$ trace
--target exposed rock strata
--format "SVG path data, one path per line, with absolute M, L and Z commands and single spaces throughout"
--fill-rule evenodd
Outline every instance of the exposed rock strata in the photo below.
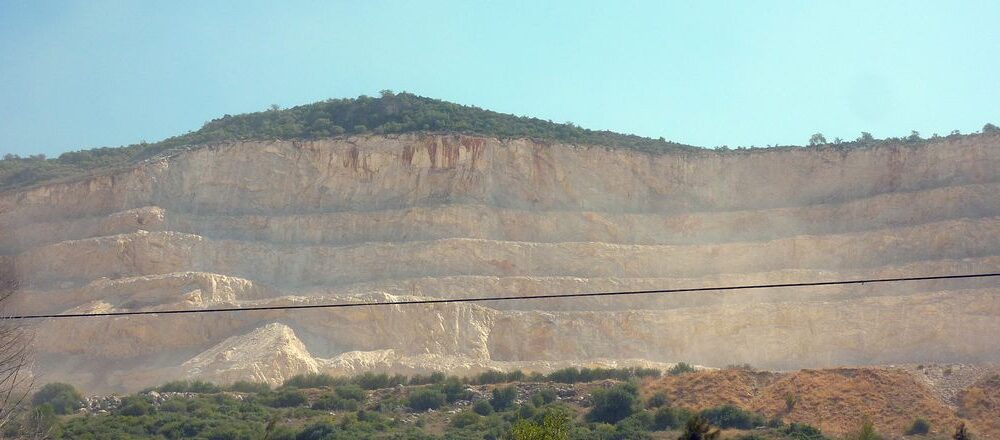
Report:
M 1000 137 L 986 135 L 948 139 L 917 147 L 898 145 L 848 151 L 805 149 L 727 153 L 704 152 L 661 154 L 470 137 L 405 135 L 302 142 L 247 142 L 210 146 L 108 175 L 0 194 L 0 276 L 22 284 L 8 312 L 36 313 L 224 307 L 621 290 L 998 271 L 1000 262 Z M 1000 292 L 994 279 L 843 287 L 423 306 L 364 307 L 323 310 L 49 320 L 36 323 L 39 370 L 48 380 L 70 380 L 93 391 L 132 389 L 180 376 L 224 381 L 247 379 L 276 383 L 296 373 L 322 371 L 346 375 L 369 369 L 408 373 L 442 369 L 467 374 L 489 368 L 548 370 L 574 364 L 667 366 L 680 360 L 714 366 L 745 362 L 768 368 L 820 367 L 849 364 L 1000 361 L 1000 351 L 989 336 L 1000 330 Z

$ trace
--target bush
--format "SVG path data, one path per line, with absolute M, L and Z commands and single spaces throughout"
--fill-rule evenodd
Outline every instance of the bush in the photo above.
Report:
M 360 404 L 357 400 L 345 399 L 333 393 L 329 393 L 322 396 L 315 402 L 311 405 L 311 409 L 333 411 L 355 411 L 360 408 Z
M 621 384 L 606 390 L 602 389 L 596 390 L 591 394 L 591 399 L 593 403 L 593 407 L 587 415 L 589 421 L 613 424 L 633 414 L 636 410 L 637 402 L 636 389 L 634 385 L 628 384 Z
M 662 392 L 657 392 L 647 400 L 646 405 L 647 408 L 658 408 L 663 406 L 667 404 L 668 400 L 666 394 Z
M 693 372 L 697 370 L 692 366 L 684 362 L 680 362 L 672 367 L 668 370 L 668 374 L 676 376 L 677 375 Z
M 725 429 L 735 428 L 740 429 L 751 429 L 760 426 L 766 426 L 766 421 L 763 416 L 742 409 L 732 405 L 723 405 L 701 411 L 700 416 L 707 420 L 710 424 Z
M 517 395 L 517 389 L 513 386 L 507 386 L 503 387 L 497 387 L 492 390 L 492 396 L 490 400 L 490 403 L 495 410 L 499 411 L 503 411 L 511 407 L 515 402 Z
M 477 414 L 484 416 L 492 414 L 494 410 L 493 406 L 486 400 L 479 400 L 473 405 L 472 410 Z
M 688 419 L 691 418 L 691 414 L 686 410 L 678 408 L 665 407 L 661 407 L 654 413 L 653 420 L 652 429 L 657 430 L 668 430 L 678 428 L 685 424 Z
M 265 405 L 277 408 L 285 408 L 301 406 L 307 402 L 307 398 L 302 392 L 293 388 L 291 389 L 283 389 L 264 397 L 264 403 Z
M 721 434 L 718 429 L 712 431 L 708 421 L 699 416 L 693 416 L 686 421 L 684 431 L 678 440 L 718 440 Z
M 415 390 L 408 395 L 407 405 L 415 411 L 425 411 L 431 409 L 436 409 L 442 406 L 446 400 L 446 395 L 438 390 L 426 389 L 421 389 Z
M 356 385 L 346 385 L 336 387 L 333 391 L 322 396 L 315 402 L 313 403 L 312 408 L 318 410 L 355 411 L 359 409 L 367 397 L 367 393 Z
M 930 429 L 930 423 L 926 420 L 922 418 L 916 418 L 906 432 L 906 435 L 918 435 L 925 434 L 929 433 Z
M 361 375 L 352 378 L 352 382 L 364 389 L 371 390 L 390 388 L 399 385 L 407 385 L 407 377 L 398 374 L 390 377 L 387 373 L 378 373 L 366 372 Z
M 71 413 L 82 406 L 83 396 L 71 385 L 63 383 L 51 383 L 42 387 L 32 398 L 32 405 L 37 406 L 47 404 L 51 405 L 54 413 L 63 415 Z
M 150 402 L 145 398 L 137 396 L 129 396 L 122 399 L 121 405 L 118 410 L 118 414 L 126 416 L 141 416 L 153 413 L 154 409 Z
M 429 376 L 415 375 L 410 377 L 408 381 L 408 385 L 417 385 L 438 384 L 443 382 L 446 378 L 445 374 L 440 372 L 432 372 Z
M 262 383 L 247 381 L 238 381 L 231 384 L 226 388 L 230 391 L 245 393 L 253 393 L 257 394 L 270 392 L 271 388 L 267 383 Z
M 470 394 L 460 379 L 454 376 L 449 376 L 438 388 L 445 394 L 447 402 L 454 402 L 458 400 L 470 399 Z
M 464 411 L 457 414 L 453 417 L 451 421 L 451 425 L 456 428 L 464 428 L 469 426 L 476 425 L 480 421 L 481 417 L 480 415 L 474 412 Z
M 821 431 L 819 429 L 807 424 L 797 423 L 792 423 L 783 429 L 782 432 L 787 436 L 795 439 L 808 440 L 821 440 L 825 438 Z
M 325 374 L 302 374 L 291 377 L 282 384 L 281 388 L 319 388 L 330 387 L 346 383 L 346 381 L 342 379 L 333 377 Z
M 881 440 L 882 438 L 876 431 L 872 422 L 866 419 L 858 431 L 848 438 L 852 440 Z
M 555 401 L 557 397 L 555 390 L 551 388 L 546 388 L 540 390 L 532 396 L 532 403 L 536 406 L 540 407 L 547 404 L 551 403 Z

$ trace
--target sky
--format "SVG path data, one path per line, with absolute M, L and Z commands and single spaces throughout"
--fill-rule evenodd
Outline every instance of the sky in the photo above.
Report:
M 592 1 L 268 1 L 84 1 L 0 0 L 0 153 L 53 155 L 67 151 L 156 140 L 198 129 L 204 122 L 222 115 L 264 110 L 273 103 L 285 107 L 331 98 L 377 95 L 381 89 L 404 91 L 493 110 L 709 147 L 805 143 L 813 132 L 851 140 L 866 130 L 878 137 L 977 131 L 987 122 L 1000 123 L 1000 2 L 994 1 Z

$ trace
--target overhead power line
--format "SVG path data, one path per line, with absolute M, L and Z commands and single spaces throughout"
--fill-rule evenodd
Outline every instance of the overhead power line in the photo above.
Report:
M 751 290 L 781 288 L 847 285 L 943 280 L 1000 277 L 1000 273 L 978 273 L 971 274 L 843 280 L 812 282 L 761 284 L 644 290 L 527 295 L 513 296 L 499 296 L 439 299 L 410 300 L 383 302 L 366 302 L 240 307 L 197 309 L 182 309 L 151 311 L 130 311 L 87 313 L 41 314 L 9 316 L 1 319 L 21 320 L 55 318 L 89 318 L 122 316 L 195 314 L 290 310 L 340 308 L 380 306 L 424 305 L 431 304 L 464 303 L 524 300 L 621 296 L 697 292 Z

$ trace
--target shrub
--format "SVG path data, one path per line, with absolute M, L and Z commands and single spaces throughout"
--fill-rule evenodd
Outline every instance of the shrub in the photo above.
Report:
M 441 384 L 439 388 L 445 395 L 448 402 L 454 402 L 456 401 L 470 398 L 470 394 L 460 379 L 454 376 L 450 376 Z
M 684 431 L 678 440 L 715 440 L 720 438 L 720 431 L 717 429 L 713 431 L 707 420 L 699 416 L 693 416 L 686 421 Z
M 307 398 L 302 392 L 294 388 L 290 389 L 283 389 L 269 395 L 265 396 L 264 401 L 265 405 L 277 408 L 285 408 L 301 406 L 307 402 Z
M 591 394 L 591 399 L 593 403 L 593 407 L 587 415 L 588 420 L 596 422 L 603 422 L 613 424 L 631 415 L 635 412 L 637 402 L 636 389 L 634 385 L 628 384 L 621 384 L 606 390 L 602 389 L 596 390 Z
M 906 435 L 914 435 L 927 434 L 930 430 L 930 423 L 926 420 L 922 418 L 916 418 L 906 432 Z
M 480 421 L 481 417 L 480 415 L 474 412 L 464 411 L 457 414 L 452 418 L 451 423 L 452 426 L 458 428 L 464 428 L 476 424 Z
M 295 437 L 296 440 L 324 440 L 332 437 L 338 432 L 338 428 L 334 425 L 328 422 L 319 422 L 308 426 Z
M 346 399 L 339 396 L 334 393 L 327 393 L 319 398 L 318 400 L 311 405 L 312 409 L 320 410 L 351 411 L 355 411 L 359 409 L 360 405 L 359 401 L 351 399 Z
M 473 381 L 474 383 L 481 384 L 491 384 L 502 383 L 507 382 L 507 376 L 504 372 L 496 370 L 490 370 L 480 373 Z
M 271 389 L 269 384 L 263 383 L 247 381 L 238 381 L 227 386 L 228 390 L 235 392 L 250 393 L 254 393 L 258 394 L 263 393 L 268 393 Z
M 436 409 L 442 406 L 446 400 L 446 395 L 438 390 L 426 389 L 421 389 L 415 390 L 408 395 L 407 405 L 415 411 L 425 411 L 431 409 Z
M 680 362 L 672 367 L 668 370 L 668 374 L 676 376 L 677 375 L 693 372 L 697 370 L 692 366 L 684 362 Z
M 530 403 L 525 403 L 527 404 L 520 405 L 517 412 L 518 418 L 523 419 L 529 419 L 535 416 L 538 412 L 536 408 Z
M 792 423 L 783 429 L 782 432 L 787 436 L 795 439 L 808 440 L 820 440 L 825 438 L 819 429 L 807 424 L 797 423 Z
M 789 392 L 785 394 L 785 409 L 788 414 L 793 411 L 796 404 L 799 398 L 794 394 Z
M 968 431 L 964 422 L 960 423 L 952 437 L 955 440 L 971 440 L 972 438 Z
M 567 440 L 570 436 L 570 420 L 569 416 L 563 413 L 551 412 L 545 415 L 541 423 L 526 420 L 522 420 L 516 423 L 512 428 L 513 438 L 519 440 Z
M 532 403 L 536 406 L 540 407 L 546 404 L 551 403 L 556 400 L 557 396 L 555 390 L 551 388 L 545 388 L 540 390 L 532 396 Z
M 129 396 L 122 399 L 121 405 L 118 410 L 118 413 L 125 416 L 141 416 L 153 413 L 154 409 L 150 402 L 145 398 L 138 396 Z
M 484 400 L 478 400 L 473 406 L 472 410 L 477 414 L 485 416 L 493 413 L 494 409 L 492 405 L 488 401 Z
M 726 429 L 732 428 L 743 429 L 751 429 L 760 426 L 766 426 L 766 420 L 762 416 L 742 409 L 732 405 L 724 405 L 707 409 L 699 414 L 711 424 Z
M 45 404 L 50 404 L 55 414 L 70 414 L 82 405 L 83 398 L 81 394 L 71 385 L 63 383 L 51 383 L 42 387 L 32 398 L 32 405 L 37 406 Z
M 662 392 L 657 392 L 647 400 L 646 405 L 647 408 L 658 408 L 663 406 L 667 404 L 668 400 L 666 394 Z
M 495 410 L 500 411 L 504 411 L 512 406 L 517 396 L 517 389 L 513 386 L 506 386 L 504 387 L 497 387 L 492 390 L 492 396 L 490 400 L 490 403 Z
M 865 420 L 858 431 L 849 438 L 852 440 L 881 440 L 882 438 L 876 431 L 873 424 L 870 420 Z
M 407 381 L 407 377 L 398 374 L 391 377 L 385 373 L 378 373 L 366 372 L 361 375 L 352 378 L 352 382 L 364 389 L 371 390 L 390 388 L 399 385 L 406 385 Z
M 686 410 L 678 408 L 664 407 L 658 408 L 653 417 L 652 429 L 657 430 L 666 430 L 680 428 L 692 415 Z
M 329 387 L 345 383 L 343 379 L 337 378 L 324 374 L 302 374 L 291 377 L 282 384 L 281 388 L 318 388 Z
M 432 372 L 429 376 L 415 375 L 409 378 L 408 385 L 420 385 L 435 384 L 442 383 L 446 378 L 445 374 L 440 372 Z

